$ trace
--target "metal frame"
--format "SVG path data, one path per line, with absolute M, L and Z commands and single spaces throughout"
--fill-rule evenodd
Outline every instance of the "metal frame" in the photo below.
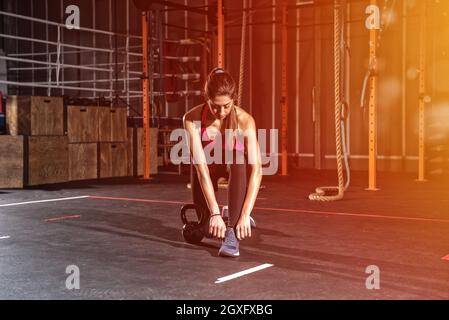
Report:
M 224 25 L 223 4 L 223 0 L 217 0 L 217 9 L 218 27 L 217 34 L 218 32 L 217 47 L 218 52 L 217 59 L 217 66 L 221 68 L 224 68 L 225 57 L 224 54 Z
M 142 12 L 141 20 L 142 32 L 142 64 L 143 72 L 142 76 L 143 114 L 143 133 L 144 155 L 144 179 L 150 179 L 150 140 L 149 119 L 151 118 L 150 99 L 149 71 L 148 50 L 149 16 L 149 12 Z
M 184 25 L 185 29 L 184 33 L 184 37 L 187 38 L 189 37 L 188 32 L 188 12 L 186 9 L 184 12 Z M 185 100 L 184 98 L 185 104 L 185 111 L 186 113 L 189 109 L 189 103 L 188 96 L 185 96 Z M 187 81 L 186 80 L 184 89 L 187 91 L 189 90 L 189 86 Z M 184 5 L 187 6 L 187 0 L 184 0 Z M 198 73 L 198 77 L 199 79 L 199 75 Z
M 299 123 L 300 119 L 299 114 L 300 97 L 299 93 L 300 83 L 300 41 L 301 37 L 300 36 L 300 28 L 297 28 L 295 37 L 296 47 L 296 52 L 295 75 L 295 89 L 296 87 L 295 112 L 296 118 L 295 131 L 296 135 L 295 148 L 296 158 L 299 154 L 299 139 L 300 141 Z M 301 16 L 300 9 L 299 6 L 296 10 L 296 24 L 300 24 L 300 18 Z
M 349 1 L 345 1 L 346 5 L 346 12 L 344 21 L 341 22 L 346 25 L 345 34 L 345 42 L 346 46 L 344 52 L 344 62 L 345 70 L 343 71 L 345 75 L 344 77 L 345 97 L 346 102 L 349 107 L 349 109 L 352 104 L 351 95 L 351 54 L 350 56 L 351 48 L 351 24 L 347 22 L 351 19 L 351 4 Z M 347 117 L 346 126 L 346 132 L 342 132 L 342 134 L 346 134 L 345 138 L 346 140 L 346 150 L 348 157 L 351 153 L 351 112 L 346 112 L 345 116 Z
M 92 25 L 95 30 L 96 27 L 96 6 L 94 0 L 92 3 Z M 96 89 L 96 85 L 97 77 L 95 70 L 92 74 L 93 81 L 93 85 L 94 89 Z M 92 43 L 93 47 L 96 47 L 96 36 L 94 33 L 92 36 Z M 93 54 L 92 59 L 93 65 L 96 65 L 96 56 L 97 55 Z M 94 92 L 94 98 L 96 98 L 96 92 Z
M 291 5 L 287 4 L 287 9 L 295 9 L 300 8 L 306 6 L 310 6 L 315 5 L 313 6 L 317 6 L 321 5 L 319 4 L 314 1 L 297 1 L 297 3 L 293 5 Z M 272 4 L 271 6 L 267 6 L 249 7 L 244 11 L 251 12 L 249 13 L 254 12 L 266 10 L 271 10 L 277 8 L 276 4 Z M 233 9 L 229 10 L 226 11 L 230 12 L 240 12 L 243 10 L 239 9 Z M 327 4 L 322 4 L 325 5 L 329 5 Z
M 287 154 L 288 136 L 288 91 L 287 76 L 288 54 L 288 31 L 287 27 L 288 19 L 287 2 L 286 0 L 282 0 L 282 42 L 281 71 L 281 154 L 282 152 L 281 161 L 281 175 L 285 177 L 288 173 L 288 158 Z
M 272 24 L 272 127 L 270 128 L 274 129 L 276 127 L 275 125 L 275 121 L 276 117 L 275 117 L 276 95 L 276 26 L 275 22 L 276 18 L 276 0 L 271 0 L 273 1 L 272 16 L 273 23 Z
M 45 0 L 45 17 L 47 21 L 48 19 L 48 0 Z M 48 42 L 49 36 L 49 28 L 48 24 L 45 25 L 46 31 L 46 39 Z M 52 81 L 51 80 L 51 70 L 49 67 L 47 72 L 48 76 L 48 82 Z M 47 90 L 47 95 L 50 96 L 51 94 L 51 89 L 49 86 Z M 63 7 L 62 5 L 63 1 L 61 1 L 61 14 L 63 17 Z M 47 56 L 47 62 L 51 62 L 51 56 Z M 49 47 L 47 41 L 46 48 L 47 53 L 49 48 Z M 59 34 L 60 36 L 59 29 L 58 28 L 58 42 L 60 39 Z M 60 48 L 58 43 L 56 44 L 57 48 L 57 52 L 59 48 Z M 60 61 L 58 57 L 56 60 L 56 61 Z M 34 66 L 34 65 L 35 64 L 31 65 Z M 58 68 L 57 68 L 58 70 L 60 69 Z
M 32 17 L 34 17 L 34 1 L 32 0 L 30 0 L 30 12 Z M 31 38 L 34 38 L 34 22 L 30 23 L 30 28 Z M 31 75 L 32 73 L 32 79 L 36 78 L 35 77 L 34 63 L 33 65 L 32 63 Z M 31 42 L 31 51 L 34 52 L 34 42 Z M 35 94 L 35 90 L 33 86 L 32 91 L 32 95 L 34 96 Z
M 190 6 L 189 6 L 185 4 L 184 5 L 174 2 L 162 0 L 152 0 L 153 3 L 157 3 L 163 5 L 167 8 L 166 11 L 169 11 L 180 10 L 199 14 L 208 15 L 208 11 L 203 9 Z M 166 7 L 170 7 L 175 9 L 169 9 Z M 220 1 L 222 0 L 217 0 Z
M 426 25 L 427 21 L 426 16 L 427 15 L 426 10 L 427 10 L 426 1 L 422 1 L 421 13 L 420 20 L 420 30 L 419 39 L 420 43 L 419 56 L 419 94 L 418 125 L 418 131 L 419 135 L 418 140 L 418 155 L 419 159 L 418 164 L 418 177 L 417 181 L 422 182 L 426 181 L 425 176 L 425 137 L 426 139 L 425 130 L 425 103 L 426 93 L 426 78 L 427 74 L 426 65 L 426 57 L 427 53 L 426 46 Z
M 129 93 L 130 89 L 130 79 L 129 75 L 130 57 L 129 51 L 130 47 L 129 42 L 130 31 L 129 16 L 130 15 L 129 0 L 126 0 L 126 34 L 127 36 L 125 40 L 125 50 L 126 52 L 124 64 L 124 69 L 126 80 L 125 88 L 126 94 L 127 112 L 128 117 L 130 114 L 130 107 L 129 109 L 130 101 L 130 97 Z
M 165 5 L 164 20 L 164 37 L 167 38 L 168 38 L 168 7 L 169 6 Z M 169 118 L 169 103 L 166 99 L 165 102 L 165 117 Z M 207 19 L 207 16 L 204 17 Z M 165 150 L 164 151 L 165 153 Z
M 252 24 L 253 20 L 253 16 L 251 13 L 249 16 L 249 70 L 249 110 L 252 115 L 253 105 L 253 71 L 252 73 L 253 67 L 253 28 Z M 249 0 L 248 6 L 249 10 L 253 8 L 253 0 Z
M 402 93 L 401 106 L 402 119 L 401 124 L 402 125 L 401 132 L 402 137 L 401 144 L 401 148 L 403 160 L 402 167 L 404 171 L 406 165 L 405 161 L 407 153 L 407 142 L 406 137 L 407 129 L 406 127 L 407 123 L 406 119 L 407 113 L 406 111 L 407 107 L 407 64 L 406 60 L 407 52 L 407 16 L 407 4 L 404 0 L 402 3 L 402 50 L 401 55 L 402 53 L 402 82 L 401 89 Z
M 321 18 L 321 7 L 314 7 L 314 20 L 315 24 L 314 31 L 314 86 L 312 90 L 312 120 L 314 124 L 314 168 L 320 170 L 322 165 L 322 161 L 321 148 L 322 145 L 321 140 L 321 30 L 320 26 Z
M 11 67 L 7 70 L 16 72 L 32 70 L 34 74 L 38 70 L 47 70 L 47 82 L 36 81 L 34 76 L 31 81 L 26 82 L 20 81 L 7 81 L 3 80 L 0 82 L 10 86 L 20 87 L 47 88 L 47 95 L 51 95 L 53 89 L 60 89 L 63 95 L 66 90 L 88 93 L 93 91 L 93 98 L 98 97 L 97 93 L 103 96 L 108 96 L 112 99 L 116 93 L 114 85 L 114 66 L 117 64 L 112 60 L 115 50 L 112 45 L 113 36 L 117 36 L 121 41 L 117 54 L 124 55 L 124 60 L 116 63 L 123 67 L 123 76 L 117 80 L 123 81 L 123 89 L 118 93 L 121 98 L 125 93 L 126 102 L 129 106 L 130 99 L 139 97 L 136 84 L 131 88 L 130 84 L 140 79 L 130 75 L 141 75 L 142 71 L 137 66 L 142 63 L 142 53 L 130 51 L 134 49 L 142 49 L 142 45 L 130 46 L 130 40 L 142 40 L 142 36 L 130 34 L 129 25 L 129 18 L 127 18 L 126 34 L 112 32 L 111 18 L 109 21 L 109 31 L 96 28 L 95 3 L 91 6 L 93 13 L 92 22 L 93 28 L 80 27 L 80 32 L 88 32 L 92 34 L 92 46 L 68 44 L 63 42 L 64 36 L 65 24 L 48 20 L 48 10 L 45 11 L 46 19 L 42 19 L 4 11 L 0 11 L 0 15 L 18 20 L 30 21 L 32 26 L 36 23 L 41 23 L 45 25 L 45 39 L 40 39 L 18 36 L 17 31 L 13 34 L 0 33 L 0 38 L 11 39 L 18 41 L 25 41 L 33 43 L 41 43 L 46 45 L 47 51 L 43 52 L 18 53 L 18 51 L 7 56 L 0 56 L 2 60 L 31 64 L 31 67 Z M 92 64 L 86 65 L 64 64 L 64 56 L 77 54 L 92 52 Z M 86 70 L 92 72 L 92 80 L 64 80 L 64 69 Z M 185 45 L 198 44 L 192 39 L 163 39 L 164 42 Z M 109 48 L 97 47 L 97 35 L 109 36 L 110 40 Z M 196 56 L 183 57 L 164 56 L 163 59 L 176 59 L 183 62 L 190 61 L 197 61 L 201 58 Z M 97 63 L 96 52 L 109 53 L 109 63 Z M 177 94 L 181 96 L 199 95 L 198 90 L 183 90 L 178 92 L 169 92 L 165 94 Z M 48 36 L 50 26 L 58 29 L 58 41 L 50 41 Z M 175 76 L 183 80 L 197 79 L 199 74 L 180 74 Z M 97 83 L 110 81 L 109 89 L 98 88 Z M 72 86 L 80 83 L 92 83 L 91 87 Z M 108 78 L 99 77 L 97 73 L 108 74 Z M 61 20 L 64 16 L 64 7 L 61 5 Z M 126 9 L 129 14 L 129 0 L 126 0 Z M 173 76 L 172 74 L 163 74 L 163 78 Z M 153 74 L 152 80 L 162 75 Z M 138 60 L 130 61 L 130 57 L 137 57 Z M 163 92 L 155 92 L 155 95 L 163 95 Z M 112 9 L 110 5 L 108 13 L 112 14 Z M 37 59 L 44 56 L 46 61 Z M 49 51 L 50 47 L 54 47 L 55 51 Z M 113 0 L 108 0 L 111 5 Z M 35 67 L 39 64 L 43 67 Z M 59 0 L 62 5 L 63 0 Z M 64 50 L 68 48 L 73 50 Z
M 367 190 L 372 191 L 378 190 L 377 187 L 377 89 L 378 82 L 377 73 L 377 61 L 378 33 L 376 29 L 372 28 L 369 33 L 370 34 L 369 49 L 369 63 L 371 70 L 370 69 L 369 86 L 369 120 L 368 131 L 369 138 L 368 145 L 369 143 L 368 156 L 368 186 Z M 377 0 L 371 0 L 371 5 L 377 5 Z

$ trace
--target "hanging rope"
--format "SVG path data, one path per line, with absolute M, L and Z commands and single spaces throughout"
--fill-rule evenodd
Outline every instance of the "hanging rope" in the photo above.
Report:
M 246 40 L 247 18 L 247 13 L 246 6 L 247 0 L 244 0 L 243 3 L 242 27 L 241 45 L 240 64 L 239 80 L 238 97 L 237 104 L 240 108 L 241 107 L 243 94 L 243 89 L 245 65 L 245 58 Z
M 349 119 L 349 110 L 348 93 L 346 90 L 348 85 L 346 82 L 346 69 L 349 64 L 350 66 L 350 48 L 347 42 L 347 31 L 345 23 L 347 20 L 347 14 L 346 9 L 348 4 L 348 0 L 341 0 L 340 5 L 343 10 L 340 10 L 341 32 L 340 31 L 341 44 L 340 48 L 341 56 L 341 65 L 340 69 L 343 76 L 340 77 L 341 88 L 341 120 L 340 118 L 342 148 L 344 165 L 346 176 L 344 187 L 345 192 L 349 188 L 350 184 L 351 176 L 349 161 L 349 156 L 348 147 L 346 141 L 348 137 Z
M 341 108 L 342 106 L 341 99 L 341 35 L 342 30 L 341 28 L 341 20 L 339 0 L 334 0 L 334 74 L 335 96 L 335 120 L 336 142 L 337 169 L 338 171 L 338 187 L 328 187 L 330 186 L 316 188 L 316 192 L 309 195 L 309 200 L 322 201 L 333 201 L 342 199 L 344 195 L 344 177 L 342 161 L 342 147 L 341 118 Z M 328 193 L 334 193 L 331 195 Z

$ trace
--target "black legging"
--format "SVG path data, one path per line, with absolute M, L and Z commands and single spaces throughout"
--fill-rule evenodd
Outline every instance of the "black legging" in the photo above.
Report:
M 239 219 L 245 198 L 247 189 L 247 166 L 245 161 L 245 164 L 229 164 L 230 170 L 228 188 L 228 201 L 229 219 L 228 226 L 235 227 Z M 191 164 L 191 187 L 194 204 L 196 204 L 202 215 L 202 224 L 207 230 L 209 226 L 210 212 L 208 206 L 200 185 L 195 167 Z M 218 178 L 227 176 L 227 169 L 228 165 L 224 164 L 212 164 L 208 166 L 212 183 L 214 187 L 214 191 L 218 191 Z

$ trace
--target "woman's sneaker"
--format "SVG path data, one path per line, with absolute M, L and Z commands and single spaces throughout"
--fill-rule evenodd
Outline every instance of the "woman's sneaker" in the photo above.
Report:
M 224 241 L 223 241 L 218 253 L 220 256 L 237 257 L 239 256 L 239 242 L 235 235 L 233 228 L 227 228 Z

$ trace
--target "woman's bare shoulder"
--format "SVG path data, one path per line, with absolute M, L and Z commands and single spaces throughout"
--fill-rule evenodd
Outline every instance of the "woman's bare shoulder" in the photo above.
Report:
M 184 114 L 183 119 L 184 123 L 186 121 L 192 121 L 190 122 L 202 120 L 201 119 L 201 112 L 203 104 L 201 104 L 194 107 Z
M 238 120 L 241 125 L 244 129 L 248 128 L 250 126 L 255 123 L 254 118 L 246 111 L 243 108 L 236 106 L 236 108 Z

